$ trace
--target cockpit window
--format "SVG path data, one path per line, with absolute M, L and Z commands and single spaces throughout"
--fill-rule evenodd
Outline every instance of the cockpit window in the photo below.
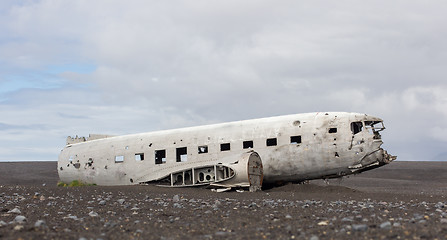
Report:
M 354 135 L 362 131 L 363 127 L 363 123 L 361 122 L 352 122 L 351 125 L 351 130 Z
M 365 126 L 368 130 L 370 129 L 375 132 L 384 130 L 383 122 L 379 121 L 365 121 Z
M 365 128 L 367 129 L 369 133 L 374 134 L 374 138 L 376 139 L 380 139 L 381 137 L 379 133 L 381 131 L 385 129 L 383 122 L 379 121 L 365 121 Z

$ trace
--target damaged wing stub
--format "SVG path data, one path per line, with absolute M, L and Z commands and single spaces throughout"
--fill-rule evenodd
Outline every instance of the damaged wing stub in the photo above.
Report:
M 223 182 L 218 182 L 209 184 L 212 186 L 227 187 L 248 187 L 251 192 L 253 192 L 261 190 L 264 175 L 262 161 L 258 153 L 251 150 L 250 152 L 242 154 L 239 160 L 235 162 L 228 164 L 227 166 L 234 169 L 235 173 L 235 176 L 227 181 Z
M 248 188 L 252 192 L 261 190 L 263 177 L 263 171 L 261 158 L 259 156 L 256 152 L 251 151 L 243 154 L 241 156 L 236 158 L 232 157 L 227 159 L 222 159 L 222 163 L 219 163 L 212 165 L 201 166 L 183 169 L 183 170 L 174 172 L 158 180 L 146 182 L 144 183 L 154 183 L 158 186 L 167 187 L 190 187 L 207 185 L 226 189 L 231 188 Z

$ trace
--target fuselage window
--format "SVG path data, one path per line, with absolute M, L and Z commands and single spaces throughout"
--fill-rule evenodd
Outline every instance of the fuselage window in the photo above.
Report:
M 161 164 L 166 163 L 166 150 L 156 150 L 155 153 L 155 164 Z
M 269 146 L 276 146 L 277 144 L 277 138 L 271 138 L 266 140 L 266 145 Z
M 208 153 L 208 146 L 204 145 L 206 146 L 199 146 L 198 149 L 198 154 Z
M 187 149 L 186 147 L 182 147 L 180 148 L 176 148 L 176 161 L 179 162 L 186 162 L 187 160 Z
M 330 128 L 328 132 L 331 133 L 337 133 L 337 128 Z
M 115 163 L 122 163 L 124 160 L 124 156 L 120 155 L 121 156 L 115 156 Z
M 135 156 L 135 160 L 138 161 L 143 161 L 144 159 L 144 153 L 136 153 Z
M 220 145 L 221 152 L 222 151 L 229 151 L 230 149 L 230 143 L 224 143 Z
M 351 130 L 354 135 L 362 131 L 363 127 L 363 123 L 361 122 L 352 122 L 351 125 Z
M 297 144 L 301 143 L 301 136 L 291 136 L 290 139 L 290 143 L 293 144 Z
M 253 141 L 244 141 L 243 144 L 243 149 L 246 149 L 253 148 Z

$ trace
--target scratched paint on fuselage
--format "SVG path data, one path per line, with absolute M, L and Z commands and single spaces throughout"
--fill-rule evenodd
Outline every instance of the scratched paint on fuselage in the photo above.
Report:
M 169 174 L 183 169 L 198 167 L 208 164 L 217 164 L 223 159 L 237 159 L 242 153 L 252 150 L 258 153 L 262 161 L 264 169 L 264 182 L 285 181 L 298 181 L 335 175 L 345 175 L 353 172 L 350 167 L 362 163 L 364 167 L 374 162 L 382 161 L 380 153 L 374 154 L 370 153 L 384 151 L 379 147 L 382 143 L 381 139 L 373 139 L 374 135 L 365 129 L 354 135 L 350 126 L 351 122 L 380 121 L 380 119 L 363 114 L 353 113 L 308 113 L 211 125 L 98 139 L 67 145 L 62 151 L 59 158 L 58 167 L 59 174 L 62 181 L 80 180 L 89 183 L 95 183 L 99 185 L 127 185 L 153 181 L 165 177 Z M 187 162 L 176 162 L 176 148 L 187 148 Z M 155 164 L 155 150 L 166 150 L 166 162 L 161 164 Z M 253 141 L 253 149 L 242 149 L 243 141 Z M 230 151 L 220 151 L 220 144 L 230 143 Z M 208 153 L 198 154 L 198 146 L 208 146 Z M 302 142 L 291 144 L 291 137 L 300 136 Z M 266 139 L 276 139 L 277 145 L 267 146 Z M 143 154 L 144 160 L 138 161 L 134 160 L 136 154 Z M 123 162 L 115 162 L 116 156 L 123 156 Z M 79 162 L 80 168 L 73 167 Z

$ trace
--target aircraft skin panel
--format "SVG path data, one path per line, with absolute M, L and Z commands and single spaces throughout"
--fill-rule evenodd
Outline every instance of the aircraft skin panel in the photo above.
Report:
M 379 132 L 384 129 L 380 118 L 357 113 L 331 112 L 329 113 L 307 113 L 202 126 L 121 136 L 108 136 L 91 140 L 85 139 L 71 140 L 61 152 L 58 162 L 58 170 L 61 181 L 68 182 L 75 180 L 102 185 L 130 185 L 159 180 L 173 173 L 208 165 L 237 163 L 245 154 L 252 150 L 259 155 L 263 168 L 263 183 L 270 183 L 281 181 L 301 181 L 310 179 L 342 176 L 358 172 L 375 163 L 382 165 L 396 159 L 381 148 L 382 142 Z M 247 165 L 241 171 L 247 172 Z

